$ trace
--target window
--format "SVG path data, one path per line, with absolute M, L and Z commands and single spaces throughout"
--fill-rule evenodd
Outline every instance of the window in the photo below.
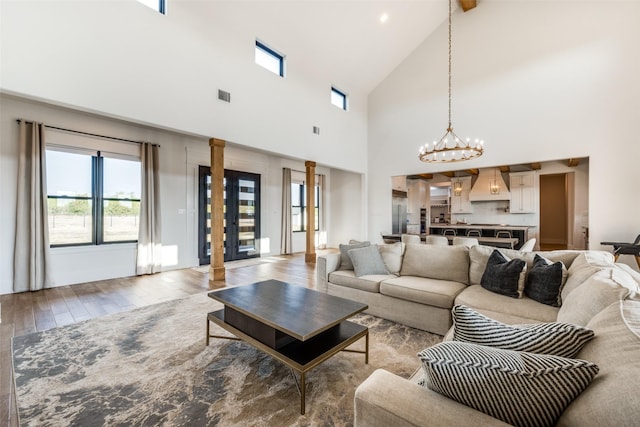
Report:
M 91 153 L 84 150 L 68 151 L 46 150 L 49 238 L 51 246 L 80 245 L 95 245 L 120 242 L 135 242 L 138 238 L 138 229 L 141 187 L 141 170 L 139 161 L 120 157 L 103 157 L 100 152 Z
M 256 40 L 255 51 L 255 63 L 284 78 L 284 56 L 260 42 Z
M 306 231 L 307 227 L 306 220 L 306 186 L 302 183 L 292 183 L 291 195 L 292 205 L 292 231 Z M 315 230 L 319 231 L 319 187 L 315 185 Z
M 331 103 L 336 106 L 346 111 L 347 109 L 347 95 L 343 92 L 333 87 L 331 89 Z
M 160 13 L 165 14 L 165 0 L 137 0 L 141 3 L 159 12 Z

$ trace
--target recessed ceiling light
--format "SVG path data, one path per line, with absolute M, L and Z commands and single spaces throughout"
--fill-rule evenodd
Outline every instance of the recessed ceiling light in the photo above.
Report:
M 380 22 L 383 23 L 388 22 L 386 21 L 390 18 L 389 17 L 387 13 L 383 13 L 380 17 Z

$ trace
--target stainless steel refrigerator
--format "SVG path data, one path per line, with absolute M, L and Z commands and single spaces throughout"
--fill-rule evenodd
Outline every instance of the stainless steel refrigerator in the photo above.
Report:
M 392 199 L 392 234 L 399 234 L 406 233 L 407 229 L 407 198 L 394 196 Z

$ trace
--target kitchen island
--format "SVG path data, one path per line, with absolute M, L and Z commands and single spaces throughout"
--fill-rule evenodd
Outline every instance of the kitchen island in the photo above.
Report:
M 503 224 L 468 224 L 464 223 L 452 224 L 442 224 L 434 223 L 429 225 L 429 233 L 435 235 L 444 235 L 446 230 L 452 230 L 447 232 L 451 238 L 454 232 L 456 236 L 466 236 L 472 230 L 476 230 L 480 235 L 478 238 L 481 243 L 493 246 L 505 246 L 510 247 L 513 243 L 510 239 L 515 238 L 519 240 L 512 246 L 517 249 L 523 245 L 529 238 L 529 230 L 536 228 L 533 226 L 522 226 Z M 505 232 L 503 237 L 497 234 L 501 231 Z M 507 231 L 511 237 L 506 236 Z

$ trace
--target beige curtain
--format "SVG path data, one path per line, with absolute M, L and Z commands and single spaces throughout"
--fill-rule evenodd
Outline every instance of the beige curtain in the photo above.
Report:
M 50 271 L 47 208 L 45 134 L 45 126 L 40 123 L 28 123 L 20 120 L 19 129 L 19 156 L 16 219 L 16 231 L 14 253 L 14 263 L 13 286 L 15 292 L 36 291 L 51 286 Z
M 138 275 L 156 273 L 161 271 L 162 262 L 161 223 L 160 188 L 159 183 L 158 146 L 144 142 L 141 146 L 141 156 L 142 184 L 140 214 L 140 221 L 137 256 L 137 266 L 136 271 Z
M 291 168 L 283 168 L 282 191 L 282 214 L 281 237 L 281 245 L 280 254 L 292 254 L 292 225 L 291 221 L 292 217 L 291 202 Z

